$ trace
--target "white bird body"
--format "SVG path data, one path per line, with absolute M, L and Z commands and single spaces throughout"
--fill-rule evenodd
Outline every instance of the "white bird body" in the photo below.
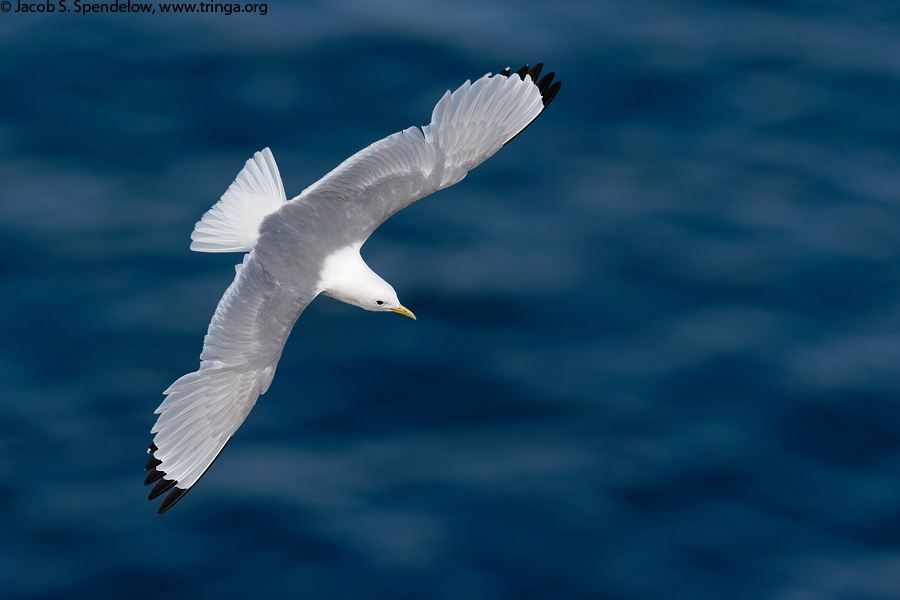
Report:
M 207 470 L 271 382 L 287 338 L 298 316 L 317 295 L 325 294 L 367 310 L 395 312 L 416 318 L 400 303 L 393 288 L 366 265 L 359 250 L 371 233 L 392 214 L 421 198 L 457 182 L 530 124 L 554 97 L 561 82 L 552 83 L 552 73 L 535 83 L 541 64 L 533 68 L 485 76 L 444 95 L 434 109 L 430 125 L 402 130 L 358 152 L 292 200 L 287 201 L 276 162 L 268 148 L 254 154 L 222 197 L 195 226 L 190 249 L 203 252 L 248 252 L 220 301 L 206 335 L 199 369 L 178 379 L 164 393 L 168 396 L 155 412 L 160 415 L 151 432 L 154 436 L 145 484 L 157 483 L 149 495 L 151 500 L 168 491 L 158 512 L 163 513 L 182 497 Z

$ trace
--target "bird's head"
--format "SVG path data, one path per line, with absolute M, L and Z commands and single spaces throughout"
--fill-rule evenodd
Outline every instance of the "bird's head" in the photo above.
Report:
M 393 312 L 415 319 L 415 315 L 401 304 L 393 287 L 385 281 L 367 266 L 358 253 L 359 246 L 351 246 L 340 250 L 327 258 L 323 267 L 319 288 L 324 293 L 338 300 L 370 311 Z
M 372 277 L 365 277 L 358 280 L 354 290 L 354 296 L 345 301 L 360 307 L 366 310 L 384 312 L 394 312 L 415 319 L 415 315 L 401 304 L 393 287 L 370 270 Z

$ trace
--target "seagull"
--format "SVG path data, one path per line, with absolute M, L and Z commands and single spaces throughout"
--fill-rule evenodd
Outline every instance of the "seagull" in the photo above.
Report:
M 430 194 L 454 184 L 524 130 L 554 98 L 561 85 L 552 72 L 539 79 L 542 63 L 513 72 L 508 68 L 495 75 L 489 74 L 445 93 L 433 110 L 430 124 L 399 131 L 361 150 L 288 202 L 277 166 L 269 147 L 255 153 L 217 203 L 195 224 L 190 249 L 201 252 L 246 252 L 233 280 L 218 304 L 204 340 L 199 370 L 180 377 L 164 393 L 167 397 L 155 411 L 159 416 L 153 428 L 145 485 L 155 484 L 148 496 L 151 501 L 166 493 L 156 514 L 162 514 L 182 498 L 206 472 L 250 412 L 258 397 L 268 389 L 292 326 L 309 303 L 321 293 L 369 311 L 397 313 L 415 319 L 414 314 L 400 303 L 394 288 L 366 266 L 359 249 L 375 229 L 397 211 Z

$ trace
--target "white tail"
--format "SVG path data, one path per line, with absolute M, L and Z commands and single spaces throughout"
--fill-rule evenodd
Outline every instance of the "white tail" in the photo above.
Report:
M 258 236 L 259 226 L 265 217 L 279 209 L 286 200 L 285 194 L 277 165 L 269 148 L 265 148 L 250 159 L 218 202 L 209 210 L 195 226 L 192 236 L 191 250 L 202 252 L 245 252 L 251 250 Z

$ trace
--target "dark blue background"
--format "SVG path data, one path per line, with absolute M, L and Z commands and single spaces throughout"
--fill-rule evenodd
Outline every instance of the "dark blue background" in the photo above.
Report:
M 454 1 L 431 5 L 401 1 L 269 3 L 267 16 L 0 15 L 0 582 L 4 598 L 355 598 L 887 599 L 900 597 L 900 10 L 891 2 Z M 441 92 L 488 72 L 543 60 L 565 83 L 554 104 L 528 131 L 459 184 L 396 215 L 368 242 L 363 255 L 420 318 L 415 322 L 318 299 L 302 316 L 284 352 L 274 383 L 201 484 L 161 518 L 141 485 L 154 411 L 171 381 L 195 368 L 208 321 L 240 257 L 189 252 L 190 230 L 257 149 L 272 147 L 290 198 L 361 147 L 407 126 L 425 124 Z

